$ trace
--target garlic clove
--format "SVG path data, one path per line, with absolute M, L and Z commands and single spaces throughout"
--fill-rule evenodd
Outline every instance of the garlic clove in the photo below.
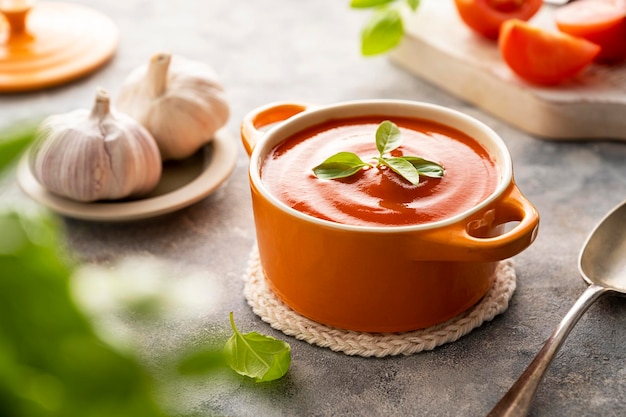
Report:
M 230 111 L 222 86 L 212 68 L 206 64 L 166 53 L 157 53 L 151 57 L 149 64 L 140 67 L 131 72 L 122 85 L 116 104 L 118 109 L 127 113 L 146 127 L 156 140 L 164 160 L 186 158 L 213 139 L 215 132 L 227 123 Z
M 29 163 L 34 177 L 50 192 L 76 201 L 85 202 L 100 200 L 112 200 L 143 195 L 154 189 L 159 182 L 162 170 L 162 162 L 157 144 L 148 131 L 126 114 L 115 112 L 111 108 L 109 95 L 104 89 L 98 89 L 92 111 L 82 109 L 63 114 L 48 117 L 39 126 L 36 141 L 31 150 Z

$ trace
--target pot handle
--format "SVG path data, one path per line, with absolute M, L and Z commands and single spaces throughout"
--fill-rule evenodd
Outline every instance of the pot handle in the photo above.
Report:
M 286 102 L 279 102 L 270 104 L 258 108 L 252 111 L 245 116 L 241 125 L 241 138 L 246 151 L 250 157 L 254 148 L 263 134 L 262 128 L 272 124 L 284 121 L 299 113 L 305 111 L 309 106 L 301 104 Z
M 493 206 L 468 222 L 459 223 L 453 227 L 434 232 L 430 237 L 439 244 L 433 244 L 431 256 L 437 257 L 437 253 L 449 260 L 468 261 L 493 261 L 507 259 L 523 251 L 533 242 L 537 234 L 539 222 L 539 215 L 536 209 L 522 194 L 513 181 L 510 186 Z M 483 228 L 493 225 L 502 225 L 509 222 L 520 222 L 512 228 L 499 235 L 491 237 L 480 237 L 478 232 Z

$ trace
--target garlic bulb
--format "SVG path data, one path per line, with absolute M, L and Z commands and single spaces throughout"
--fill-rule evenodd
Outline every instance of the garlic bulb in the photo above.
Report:
M 152 190 L 159 182 L 162 170 L 162 163 L 157 145 L 147 130 L 129 116 L 121 113 L 111 111 L 109 94 L 100 88 L 97 93 L 93 110 L 82 109 L 46 118 L 39 127 L 36 141 L 30 153 L 30 167 L 35 178 L 52 193 L 83 202 L 143 195 Z
M 229 115 L 229 107 L 224 95 L 223 89 L 211 67 L 205 64 L 165 53 L 159 53 L 152 56 L 149 64 L 138 68 L 131 72 L 122 85 L 116 104 L 118 109 L 129 114 L 148 129 L 157 142 L 163 159 L 180 159 L 190 156 L 205 144 L 211 141 L 216 131 L 227 123 Z

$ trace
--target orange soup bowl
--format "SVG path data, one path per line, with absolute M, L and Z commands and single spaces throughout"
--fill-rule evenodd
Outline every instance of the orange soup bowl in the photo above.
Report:
M 366 100 L 314 107 L 295 103 L 276 103 L 254 110 L 244 118 L 241 127 L 242 140 L 250 156 L 249 177 L 260 262 L 268 286 L 282 301 L 296 312 L 317 322 L 343 329 L 368 332 L 402 332 L 429 327 L 446 321 L 462 313 L 481 300 L 493 283 L 498 262 L 515 255 L 527 248 L 536 237 L 539 221 L 538 211 L 521 193 L 514 181 L 511 157 L 502 139 L 490 128 L 472 117 L 444 107 L 419 102 L 396 100 Z M 291 207 L 270 191 L 262 176 L 263 163 L 274 148 L 295 135 L 331 122 L 337 125 L 361 117 L 374 117 L 381 120 L 416 119 L 434 122 L 465 134 L 483 147 L 494 162 L 494 190 L 470 208 L 435 221 L 409 225 L 354 225 L 319 218 Z M 312 165 L 301 167 L 311 176 Z

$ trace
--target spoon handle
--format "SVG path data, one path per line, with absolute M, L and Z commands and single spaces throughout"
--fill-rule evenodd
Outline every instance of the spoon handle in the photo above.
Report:
M 596 299 L 608 289 L 597 285 L 590 285 L 581 295 L 556 328 L 543 347 L 515 383 L 490 412 L 487 417 L 522 417 L 527 415 L 535 393 L 548 367 L 571 330 L 583 314 Z

